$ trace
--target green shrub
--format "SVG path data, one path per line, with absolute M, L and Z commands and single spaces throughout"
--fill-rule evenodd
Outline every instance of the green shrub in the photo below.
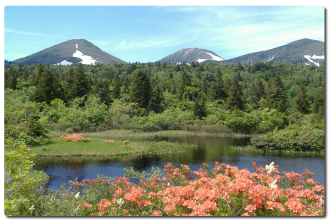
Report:
M 296 125 L 293 125 L 289 127 L 281 130 L 256 137 L 251 139 L 251 145 L 258 147 L 256 148 L 261 148 L 273 150 L 284 150 L 305 151 L 314 151 L 319 152 L 324 151 L 325 147 L 325 134 L 324 130 L 319 129 L 307 126 L 305 127 L 300 127 Z

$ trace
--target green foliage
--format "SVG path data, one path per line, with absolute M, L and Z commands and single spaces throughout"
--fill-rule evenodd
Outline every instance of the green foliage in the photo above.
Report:
M 192 85 L 191 76 L 189 75 L 184 71 L 181 76 L 180 82 L 177 90 L 177 94 L 179 95 L 179 98 L 183 98 L 182 97 L 185 91 L 185 87 L 191 86 Z
M 26 145 L 18 142 L 9 137 L 5 141 L 5 150 L 4 159 L 5 181 L 4 190 L 5 196 L 4 207 L 5 215 L 10 216 L 22 216 L 32 205 L 28 203 L 33 196 L 34 189 L 36 188 L 40 181 L 37 176 L 32 178 L 26 175 L 31 171 L 34 164 L 33 162 L 33 158 L 35 155 L 31 153 L 30 149 L 26 147 Z
M 37 115 L 31 115 L 28 120 L 26 124 L 27 128 L 26 132 L 27 134 L 28 135 L 34 137 L 47 136 L 45 135 L 49 132 L 48 129 L 44 128 L 44 126 L 39 122 L 38 121 L 40 117 Z
M 324 151 L 325 145 L 325 134 L 324 130 L 314 128 L 308 126 L 300 127 L 296 125 L 293 125 L 289 127 L 281 130 L 256 137 L 251 139 L 251 145 L 255 146 L 258 148 L 262 148 L 272 150 L 286 150 L 291 151 L 289 150 L 300 151 L 314 151 L 319 152 Z
M 245 97 L 244 99 L 242 88 L 237 78 L 234 78 L 232 82 L 229 90 L 228 97 L 226 103 L 226 108 L 229 110 L 235 110 L 233 109 L 244 110 L 245 108 Z
M 59 81 L 58 80 L 50 70 L 49 66 L 47 66 L 45 70 L 41 75 L 37 85 L 36 86 L 36 90 L 34 100 L 38 102 L 46 102 L 48 105 L 53 100 L 57 98 L 62 99 L 64 95 L 63 93 L 64 93 L 63 89 Z
M 298 111 L 304 114 L 308 114 L 310 112 L 309 109 L 309 103 L 306 92 L 306 88 L 302 85 L 299 86 L 294 102 L 294 106 L 297 110 Z
M 256 109 L 260 107 L 260 103 L 259 103 L 262 98 L 264 98 L 265 92 L 264 86 L 261 80 L 259 78 L 256 83 L 257 84 L 252 83 L 252 84 L 250 92 L 250 99 L 252 107 L 252 108 Z
M 139 108 L 145 108 L 147 111 L 151 97 L 151 91 L 152 91 L 149 78 L 148 77 L 145 73 L 140 70 L 137 70 L 134 74 L 132 78 L 132 82 L 131 82 L 129 95 L 130 97 L 130 101 L 134 103 L 137 103 Z
M 109 84 L 105 81 L 102 81 L 97 84 L 95 89 L 95 93 L 98 97 L 99 99 L 98 103 L 100 104 L 104 103 L 105 105 L 109 106 L 113 101 L 111 94 L 111 92 L 109 88 Z
M 287 108 L 287 99 L 286 90 L 283 83 L 281 79 L 277 74 L 275 77 L 270 79 L 266 88 L 266 94 L 267 104 L 270 109 L 276 109 L 281 112 L 285 112 Z
M 64 66 L 24 65 L 14 64 L 5 67 L 5 82 L 14 76 L 17 81 L 16 90 L 5 88 L 5 124 L 12 125 L 21 125 L 27 121 L 31 115 L 36 114 L 40 116 L 39 123 L 48 129 L 74 132 L 103 130 L 111 128 L 116 129 L 128 129 L 148 131 L 154 131 L 170 129 L 195 129 L 202 125 L 226 125 L 241 133 L 265 133 L 281 129 L 290 124 L 307 125 L 318 128 L 324 128 L 324 67 L 315 67 L 278 63 L 255 63 L 251 65 L 246 65 L 241 63 L 233 64 L 207 63 L 201 64 L 195 62 L 190 65 L 184 64 L 143 64 L 135 63 L 106 65 L 102 64 L 92 65 Z M 37 86 L 42 83 L 44 74 L 63 85 L 64 91 L 63 99 L 48 99 L 41 103 L 38 99 L 43 94 L 51 95 L 43 92 Z M 141 102 L 132 102 L 132 95 L 139 94 L 132 91 L 134 74 L 144 72 L 150 84 L 150 96 L 140 96 L 144 101 L 145 106 L 141 108 Z M 300 85 L 305 85 L 305 100 L 313 109 L 313 114 L 300 113 L 294 106 Z M 35 141 L 24 130 L 21 137 L 31 139 L 31 143 Z M 236 109 L 245 111 L 243 116 L 231 113 Z M 153 112 L 149 119 L 148 112 Z

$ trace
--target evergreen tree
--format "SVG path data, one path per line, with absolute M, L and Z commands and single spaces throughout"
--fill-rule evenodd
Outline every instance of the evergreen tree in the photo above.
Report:
M 49 105 L 54 98 L 63 99 L 63 95 L 64 91 L 61 84 L 51 71 L 49 67 L 50 66 L 47 66 L 43 74 L 42 74 L 36 87 L 36 90 L 34 100 L 38 102 L 45 102 Z
M 88 80 L 83 67 L 82 64 L 78 64 L 74 70 L 70 67 L 69 74 L 65 80 L 65 89 L 66 99 L 69 100 L 73 100 L 73 99 L 78 97 L 80 98 L 84 96 L 85 95 L 87 95 L 90 89 L 90 84 Z
M 224 85 L 224 84 L 223 80 L 219 77 L 217 77 L 216 80 L 216 82 L 212 82 L 211 85 L 211 86 L 208 91 L 208 96 L 216 100 L 226 100 L 228 96 L 228 94 Z
M 286 90 L 283 83 L 281 79 L 277 74 L 275 77 L 270 79 L 267 86 L 266 91 L 266 96 L 267 104 L 270 109 L 275 109 L 279 111 L 280 112 L 285 112 L 287 108 L 287 99 Z
M 252 107 L 252 108 L 257 109 L 260 107 L 259 101 L 263 98 L 265 93 L 265 89 L 263 84 L 261 80 L 259 78 L 256 83 L 257 84 L 252 83 L 250 93 L 250 100 Z
M 216 78 L 217 77 L 221 79 L 222 78 L 222 74 L 219 68 L 217 68 Z
M 244 99 L 242 88 L 239 82 L 235 76 L 230 87 L 228 96 L 226 104 L 226 106 L 228 110 L 232 110 L 236 109 L 243 110 L 245 109 L 245 97 Z
M 139 108 L 145 108 L 147 111 L 151 96 L 151 88 L 150 81 L 146 74 L 139 69 L 133 74 L 132 80 L 130 86 L 130 90 L 129 95 L 131 102 L 137 103 Z
M 309 102 L 306 94 L 306 90 L 304 86 L 302 85 L 300 85 L 297 91 L 296 98 L 295 96 L 294 103 L 294 108 L 298 111 L 304 114 L 308 114 L 309 112 Z
M 104 104 L 108 106 L 113 102 L 113 101 L 111 97 L 111 92 L 109 88 L 109 84 L 105 81 L 100 81 L 102 82 L 97 83 L 96 88 L 96 92 L 95 90 L 97 97 L 98 95 L 99 100 L 99 104 L 105 103 Z
M 114 83 L 113 92 L 113 98 L 115 99 L 119 99 L 121 94 L 121 86 L 120 82 L 116 82 Z
M 17 79 L 15 74 L 14 74 L 8 79 L 10 79 L 9 84 L 8 86 L 10 86 L 8 87 L 14 90 L 16 90 L 17 86 Z
M 65 96 L 65 101 L 73 100 L 75 96 L 75 92 L 72 88 L 72 87 L 74 84 L 74 71 L 71 66 L 71 69 L 70 67 L 69 72 L 66 78 L 65 77 L 64 86 L 65 95 L 64 98 Z
M 151 98 L 149 106 L 149 110 L 152 111 L 154 111 L 156 113 L 160 113 L 164 110 L 164 106 L 162 104 L 163 100 L 164 102 L 164 97 L 162 92 L 158 85 L 157 86 L 157 82 L 153 79 L 151 82 L 152 88 Z
M 183 74 L 181 76 L 180 82 L 178 87 L 177 92 L 179 96 L 180 100 L 181 99 L 184 92 L 184 88 L 188 86 L 192 86 L 192 84 L 191 77 L 185 72 L 183 72 Z
M 321 90 L 321 91 L 315 94 L 313 106 L 313 112 L 316 113 L 323 113 L 324 115 L 325 107 L 325 95 L 324 90 Z
M 198 118 L 200 119 L 207 116 L 206 105 L 205 106 L 206 101 L 205 100 L 205 96 L 201 96 L 200 98 L 196 99 L 195 98 L 194 105 L 194 115 Z
M 42 64 L 38 64 L 37 69 L 37 75 L 35 77 L 31 78 L 31 79 L 29 83 L 31 86 L 35 86 L 38 85 L 40 79 L 45 70 L 45 68 Z

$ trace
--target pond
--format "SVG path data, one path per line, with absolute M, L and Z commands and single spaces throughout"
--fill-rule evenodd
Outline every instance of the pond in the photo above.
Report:
M 301 174 L 307 169 L 314 173 L 313 178 L 324 186 L 325 178 L 325 157 L 304 157 L 282 156 L 272 156 L 239 152 L 231 149 L 230 146 L 235 145 L 243 146 L 249 143 L 250 138 L 213 138 L 186 136 L 174 136 L 170 137 L 162 136 L 151 139 L 143 139 L 145 140 L 192 143 L 198 145 L 189 152 L 159 156 L 144 156 L 137 158 L 124 157 L 117 159 L 93 158 L 41 158 L 36 161 L 35 169 L 44 171 L 51 176 L 50 182 L 43 187 L 54 190 L 58 190 L 63 183 L 68 183 L 68 181 L 76 179 L 80 181 L 87 178 L 91 180 L 101 175 L 111 177 L 120 177 L 124 175 L 124 168 L 128 169 L 131 167 L 140 172 L 144 170 L 149 173 L 152 166 L 163 169 L 165 164 L 170 162 L 173 166 L 178 167 L 182 164 L 189 165 L 191 171 L 201 169 L 203 163 L 208 163 L 212 170 L 216 161 L 220 163 L 225 163 L 233 166 L 237 166 L 239 170 L 245 168 L 253 172 L 252 162 L 256 162 L 257 167 L 264 166 L 273 162 L 279 166 L 279 170 L 289 172 L 293 171 Z

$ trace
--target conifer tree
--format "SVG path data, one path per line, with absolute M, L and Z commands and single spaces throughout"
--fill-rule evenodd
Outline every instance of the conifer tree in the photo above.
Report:
M 286 90 L 283 83 L 281 79 L 277 74 L 275 77 L 270 79 L 266 88 L 266 96 L 267 104 L 270 109 L 275 109 L 279 111 L 280 112 L 285 112 L 287 108 L 287 99 Z
M 321 90 L 321 91 L 315 94 L 313 106 L 313 112 L 316 113 L 323 113 L 324 115 L 325 107 L 325 95 L 324 90 Z
M 151 88 L 150 81 L 146 74 L 139 69 L 133 74 L 132 80 L 130 86 L 130 90 L 129 95 L 131 102 L 137 103 L 139 108 L 145 108 L 147 111 L 151 96 Z
M 265 89 L 263 84 L 261 80 L 259 78 L 256 83 L 257 84 L 252 83 L 250 93 L 250 103 L 251 101 L 252 108 L 256 109 L 260 107 L 259 102 L 264 96 L 265 92 Z
M 228 94 L 224 85 L 224 84 L 223 80 L 219 77 L 217 77 L 216 80 L 216 82 L 212 82 L 210 87 L 208 91 L 208 96 L 216 100 L 226 100 L 228 96 Z
M 309 102 L 306 93 L 306 88 L 302 85 L 300 85 L 297 91 L 296 98 L 295 96 L 294 103 L 294 108 L 298 111 L 304 114 L 308 114 L 309 112 Z
M 245 97 L 244 99 L 242 88 L 239 82 L 235 76 L 230 87 L 226 104 L 227 109 L 232 110 L 236 109 L 243 110 L 245 109 Z
M 51 71 L 49 67 L 50 66 L 47 66 L 44 72 L 40 77 L 39 82 L 36 87 L 36 90 L 34 100 L 38 102 L 46 102 L 47 104 L 51 104 L 49 103 L 56 98 L 63 99 L 63 95 L 64 91 L 61 84 Z
M 154 79 L 151 81 L 152 89 L 151 98 L 149 106 L 149 110 L 152 111 L 154 111 L 156 113 L 161 113 L 164 109 L 162 102 L 164 101 L 164 97 L 163 94 L 156 81 Z
M 184 92 L 184 88 L 188 86 L 192 86 L 192 84 L 191 77 L 185 72 L 184 71 L 181 77 L 177 92 L 179 96 L 180 100 L 181 99 Z
M 102 81 L 96 84 L 96 92 L 95 90 L 97 97 L 98 95 L 99 100 L 99 104 L 105 103 L 104 104 L 108 106 L 113 102 L 113 101 L 111 97 L 111 92 L 109 88 L 109 84 L 105 81 Z
M 115 82 L 114 85 L 112 95 L 113 93 L 113 98 L 115 99 L 119 99 L 121 94 L 120 92 L 121 88 L 121 86 L 120 82 Z
M 205 102 L 206 104 L 205 97 L 206 96 L 202 96 L 197 99 L 195 99 L 194 104 L 194 115 L 198 118 L 200 119 L 207 116 L 206 107 Z
M 71 68 L 69 71 L 69 75 L 66 77 L 65 82 L 65 89 L 66 99 L 69 100 L 73 100 L 73 99 L 78 97 L 80 98 L 84 96 L 85 95 L 87 95 L 90 89 L 90 84 L 88 80 L 83 67 L 82 64 L 78 64 L 74 70 Z

